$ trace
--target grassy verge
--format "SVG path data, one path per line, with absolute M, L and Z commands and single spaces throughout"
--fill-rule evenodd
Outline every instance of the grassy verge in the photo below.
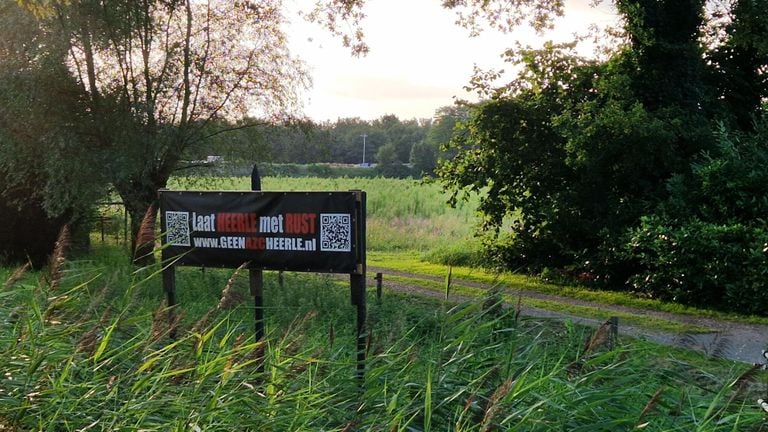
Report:
M 579 317 L 603 321 L 610 316 L 618 317 L 623 325 L 629 325 L 654 330 L 676 333 L 700 333 L 713 331 L 709 328 L 676 322 L 646 315 L 637 314 L 614 311 L 607 311 L 602 308 L 564 303 L 532 298 L 525 298 L 522 302 L 522 307 L 532 307 Z M 446 285 L 435 281 L 391 275 L 387 275 L 387 280 L 419 287 L 444 294 Z M 488 295 L 488 290 L 452 283 L 450 287 L 450 293 L 462 296 L 469 296 L 477 298 L 482 298 Z M 500 296 L 506 303 L 516 305 L 519 297 L 513 293 L 506 292 Z
M 694 317 L 704 317 L 753 324 L 768 325 L 768 317 L 747 316 L 704 309 L 700 309 L 656 300 L 639 298 L 628 293 L 608 291 L 598 291 L 572 286 L 555 285 L 542 282 L 540 279 L 512 273 L 491 273 L 478 268 L 462 267 L 452 267 L 453 278 L 493 285 L 498 284 L 509 288 L 527 290 L 547 294 L 551 294 L 610 305 L 620 306 L 686 315 Z M 448 270 L 446 266 L 423 261 L 420 254 L 416 252 L 404 252 L 372 251 L 368 254 L 368 265 L 401 271 L 434 276 L 445 277 Z
M 0 305 L 0 425 L 20 430 L 194 430 L 459 431 L 612 431 L 639 428 L 652 431 L 760 431 L 766 416 L 754 401 L 768 390 L 766 373 L 732 362 L 707 360 L 646 342 L 626 341 L 610 349 L 603 331 L 548 320 L 520 319 L 512 311 L 486 306 L 483 299 L 454 305 L 402 295 L 387 296 L 387 302 L 369 304 L 367 371 L 361 387 L 354 379 L 354 310 L 349 304 L 349 288 L 335 278 L 288 273 L 281 288 L 274 273 L 265 274 L 267 338 L 254 342 L 247 278 L 226 270 L 183 269 L 178 276 L 179 322 L 168 323 L 156 267 L 136 271 L 102 255 L 88 261 L 70 262 L 46 279 L 35 273 L 2 285 Z M 171 327 L 176 329 L 177 339 L 167 336 Z

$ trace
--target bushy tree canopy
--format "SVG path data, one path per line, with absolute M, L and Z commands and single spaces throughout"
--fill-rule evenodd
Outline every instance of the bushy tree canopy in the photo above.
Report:
M 490 99 L 475 106 L 453 145 L 459 155 L 439 167 L 439 175 L 456 200 L 464 190 L 482 193 L 481 210 L 486 217 L 486 228 L 498 229 L 509 219 L 512 228 L 490 244 L 492 256 L 499 265 L 535 269 L 551 266 L 579 269 L 595 280 L 608 280 L 620 286 L 661 269 L 658 261 L 626 251 L 634 230 L 673 230 L 685 226 L 685 220 L 714 225 L 703 237 L 711 247 L 737 231 L 748 236 L 763 217 L 747 196 L 760 200 L 763 194 L 758 167 L 737 163 L 742 152 L 759 162 L 762 153 L 753 147 L 722 146 L 723 129 L 737 137 L 755 132 L 755 120 L 762 117 L 761 101 L 767 98 L 765 56 L 756 55 L 764 46 L 768 10 L 760 1 L 745 0 L 732 2 L 731 19 L 719 25 L 725 36 L 706 39 L 704 1 L 616 0 L 615 5 L 623 18 L 625 42 L 604 61 L 589 61 L 574 54 L 572 45 L 547 45 L 542 49 L 511 49 L 507 56 L 522 72 L 509 84 L 495 88 L 488 79 L 498 79 L 496 74 L 478 74 L 471 84 Z M 752 258 L 744 258 L 732 270 L 748 264 Z M 704 227 L 691 225 L 702 234 Z

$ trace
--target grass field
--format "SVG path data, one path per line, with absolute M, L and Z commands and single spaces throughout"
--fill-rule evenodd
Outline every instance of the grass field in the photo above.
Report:
M 253 340 L 253 311 L 246 275 L 228 270 L 179 268 L 177 322 L 169 324 L 159 277 L 160 265 L 139 269 L 129 266 L 126 250 L 107 244 L 77 261 L 60 260 L 53 269 L 16 274 L 12 268 L 0 268 L 0 431 L 33 430 L 57 431 L 94 430 L 164 431 L 570 431 L 766 431 L 768 422 L 756 399 L 768 399 L 768 375 L 758 368 L 626 338 L 612 339 L 605 327 L 597 330 L 549 320 L 519 318 L 515 310 L 496 307 L 501 297 L 472 292 L 478 300 L 453 304 L 387 292 L 380 304 L 369 294 L 366 380 L 355 381 L 355 310 L 350 304 L 348 282 L 324 275 L 287 274 L 284 286 L 278 286 L 276 274 L 265 272 L 266 339 Z M 372 262 L 438 274 L 446 267 L 419 261 L 423 255 L 470 242 L 474 203 L 447 210 L 439 187 L 400 180 L 334 180 L 266 178 L 264 190 L 368 190 L 369 230 Z M 173 188 L 216 189 L 247 189 L 245 179 L 207 179 L 206 185 L 176 182 Z M 458 277 L 481 280 L 492 276 L 470 269 L 455 268 Z M 534 279 L 505 275 L 534 288 L 549 289 Z M 172 327 L 178 337 L 168 337 Z

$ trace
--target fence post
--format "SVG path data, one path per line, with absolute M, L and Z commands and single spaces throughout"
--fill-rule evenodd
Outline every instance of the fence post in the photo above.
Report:
M 610 328 L 610 339 L 609 346 L 612 351 L 615 348 L 618 342 L 618 332 L 619 318 L 615 316 L 609 318 Z
M 377 272 L 375 277 L 376 283 L 376 291 L 377 303 L 381 303 L 382 294 L 383 278 L 383 273 L 379 272 Z

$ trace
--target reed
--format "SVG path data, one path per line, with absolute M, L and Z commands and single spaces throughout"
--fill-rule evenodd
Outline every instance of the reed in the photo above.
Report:
M 33 283 L 13 284 L 3 294 L 8 300 L 0 305 L 0 424 L 20 430 L 315 430 L 476 431 L 507 430 L 544 432 L 553 430 L 596 431 L 632 430 L 637 424 L 650 431 L 757 431 L 764 427 L 764 413 L 751 397 L 740 401 L 730 397 L 741 382 L 760 383 L 766 372 L 758 368 L 748 373 L 727 361 L 693 361 L 679 352 L 645 342 L 626 340 L 613 350 L 600 350 L 601 330 L 518 316 L 514 307 L 488 313 L 481 300 L 450 305 L 438 301 L 391 293 L 382 304 L 370 304 L 370 347 L 364 382 L 355 381 L 356 323 L 347 285 L 321 276 L 287 274 L 282 288 L 274 275 L 266 272 L 264 288 L 267 332 L 264 340 L 254 341 L 252 306 L 224 300 L 237 285 L 237 271 L 179 269 L 179 303 L 184 309 L 179 325 L 189 329 L 207 315 L 196 332 L 180 332 L 175 340 L 167 337 L 170 326 L 158 278 L 143 279 L 116 263 L 70 262 L 66 265 L 78 271 L 62 273 L 57 294 L 69 298 L 57 306 L 56 323 L 44 318 L 49 297 Z M 578 358 L 590 366 L 574 376 L 568 374 L 569 359 Z M 677 411 L 669 409 L 667 401 L 683 401 Z
M 136 236 L 135 249 L 133 254 L 135 262 L 140 262 L 147 258 L 148 255 L 153 253 L 155 240 L 156 220 L 157 210 L 154 206 L 150 206 L 146 211 L 142 219 Z
M 3 290 L 7 290 L 18 282 L 26 275 L 32 265 L 28 262 L 16 268 L 10 275 L 5 282 L 3 286 Z
M 70 231 L 68 226 L 64 225 L 61 229 L 58 236 L 49 262 L 48 287 L 51 292 L 57 291 L 61 282 L 63 275 L 63 270 L 66 258 L 66 252 L 70 245 L 71 241 Z

